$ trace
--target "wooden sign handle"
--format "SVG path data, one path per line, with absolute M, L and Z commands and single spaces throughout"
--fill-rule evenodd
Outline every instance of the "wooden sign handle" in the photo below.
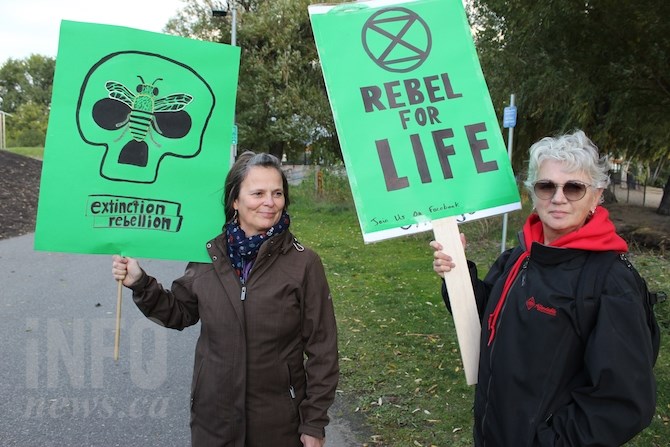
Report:
M 449 217 L 431 221 L 435 238 L 443 247 L 443 252 L 450 255 L 456 265 L 456 269 L 445 273 L 445 281 L 448 292 L 466 379 L 468 385 L 472 385 L 477 383 L 478 368 L 481 332 L 481 325 L 468 268 L 463 245 L 461 241 L 456 217 Z
M 121 319 L 121 315 L 122 297 L 123 287 L 122 280 L 118 280 L 117 293 L 117 300 L 116 323 L 115 331 L 114 352 L 114 361 L 118 361 L 119 355 L 120 333 Z

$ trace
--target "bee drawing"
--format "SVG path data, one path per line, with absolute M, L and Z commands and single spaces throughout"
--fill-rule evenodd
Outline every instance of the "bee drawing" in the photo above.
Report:
M 152 135 L 152 130 L 167 138 L 183 138 L 190 130 L 192 121 L 190 115 L 183 109 L 192 101 L 193 96 L 183 93 L 173 94 L 163 97 L 159 97 L 159 90 L 155 84 L 163 79 L 158 77 L 152 84 L 147 84 L 142 77 L 138 75 L 140 82 L 136 87 L 134 93 L 120 82 L 112 81 L 105 82 L 105 87 L 109 93 L 109 97 L 100 100 L 95 103 L 92 113 L 94 121 L 101 127 L 108 130 L 116 130 L 124 127 L 123 133 L 114 141 L 119 141 L 129 130 L 131 138 L 123 147 L 119 155 L 118 163 L 145 167 L 148 162 L 148 147 L 146 139 L 149 138 L 154 145 L 161 147 L 154 139 Z

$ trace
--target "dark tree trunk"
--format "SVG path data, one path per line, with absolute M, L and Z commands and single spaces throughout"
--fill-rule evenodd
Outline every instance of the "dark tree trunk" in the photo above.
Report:
M 663 215 L 670 216 L 670 176 L 669 176 L 663 191 L 663 194 L 659 206 L 657 210 L 657 214 Z
M 284 143 L 282 142 L 273 142 L 272 144 L 271 142 L 269 149 L 269 153 L 275 156 L 280 160 L 282 160 L 283 153 L 284 147 Z
M 603 202 L 606 206 L 606 204 L 617 203 L 618 201 L 614 192 L 614 188 L 617 186 L 611 185 L 606 189 L 604 189 L 603 194 Z

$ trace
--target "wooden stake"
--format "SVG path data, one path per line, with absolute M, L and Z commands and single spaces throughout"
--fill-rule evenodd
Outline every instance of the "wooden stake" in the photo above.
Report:
M 455 269 L 445 274 L 445 281 L 448 292 L 465 374 L 467 384 L 472 385 L 477 383 L 478 368 L 481 332 L 481 326 L 464 250 L 461 240 L 457 222 L 455 216 L 431 221 L 436 241 L 442 245 L 443 252 L 450 255 L 456 265 Z
M 117 295 L 117 300 L 116 323 L 115 335 L 114 354 L 114 361 L 118 361 L 119 355 L 120 333 L 121 319 L 121 315 L 122 297 L 123 287 L 122 280 L 118 280 Z

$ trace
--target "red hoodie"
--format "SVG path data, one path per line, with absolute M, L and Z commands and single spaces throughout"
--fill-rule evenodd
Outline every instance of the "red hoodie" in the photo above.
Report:
M 623 254 L 628 251 L 627 243 L 617 234 L 614 225 L 609 217 L 609 212 L 599 205 L 592 217 L 580 228 L 553 241 L 549 246 L 560 248 L 567 248 L 594 251 L 615 251 Z M 495 336 L 496 323 L 510 288 L 514 281 L 524 260 L 530 255 L 531 246 L 535 242 L 544 244 L 543 225 L 538 215 L 534 212 L 528 218 L 523 228 L 524 247 L 525 251 L 514 263 L 506 280 L 500 297 L 493 312 L 489 317 L 488 324 L 490 334 L 488 345 L 492 343 Z

